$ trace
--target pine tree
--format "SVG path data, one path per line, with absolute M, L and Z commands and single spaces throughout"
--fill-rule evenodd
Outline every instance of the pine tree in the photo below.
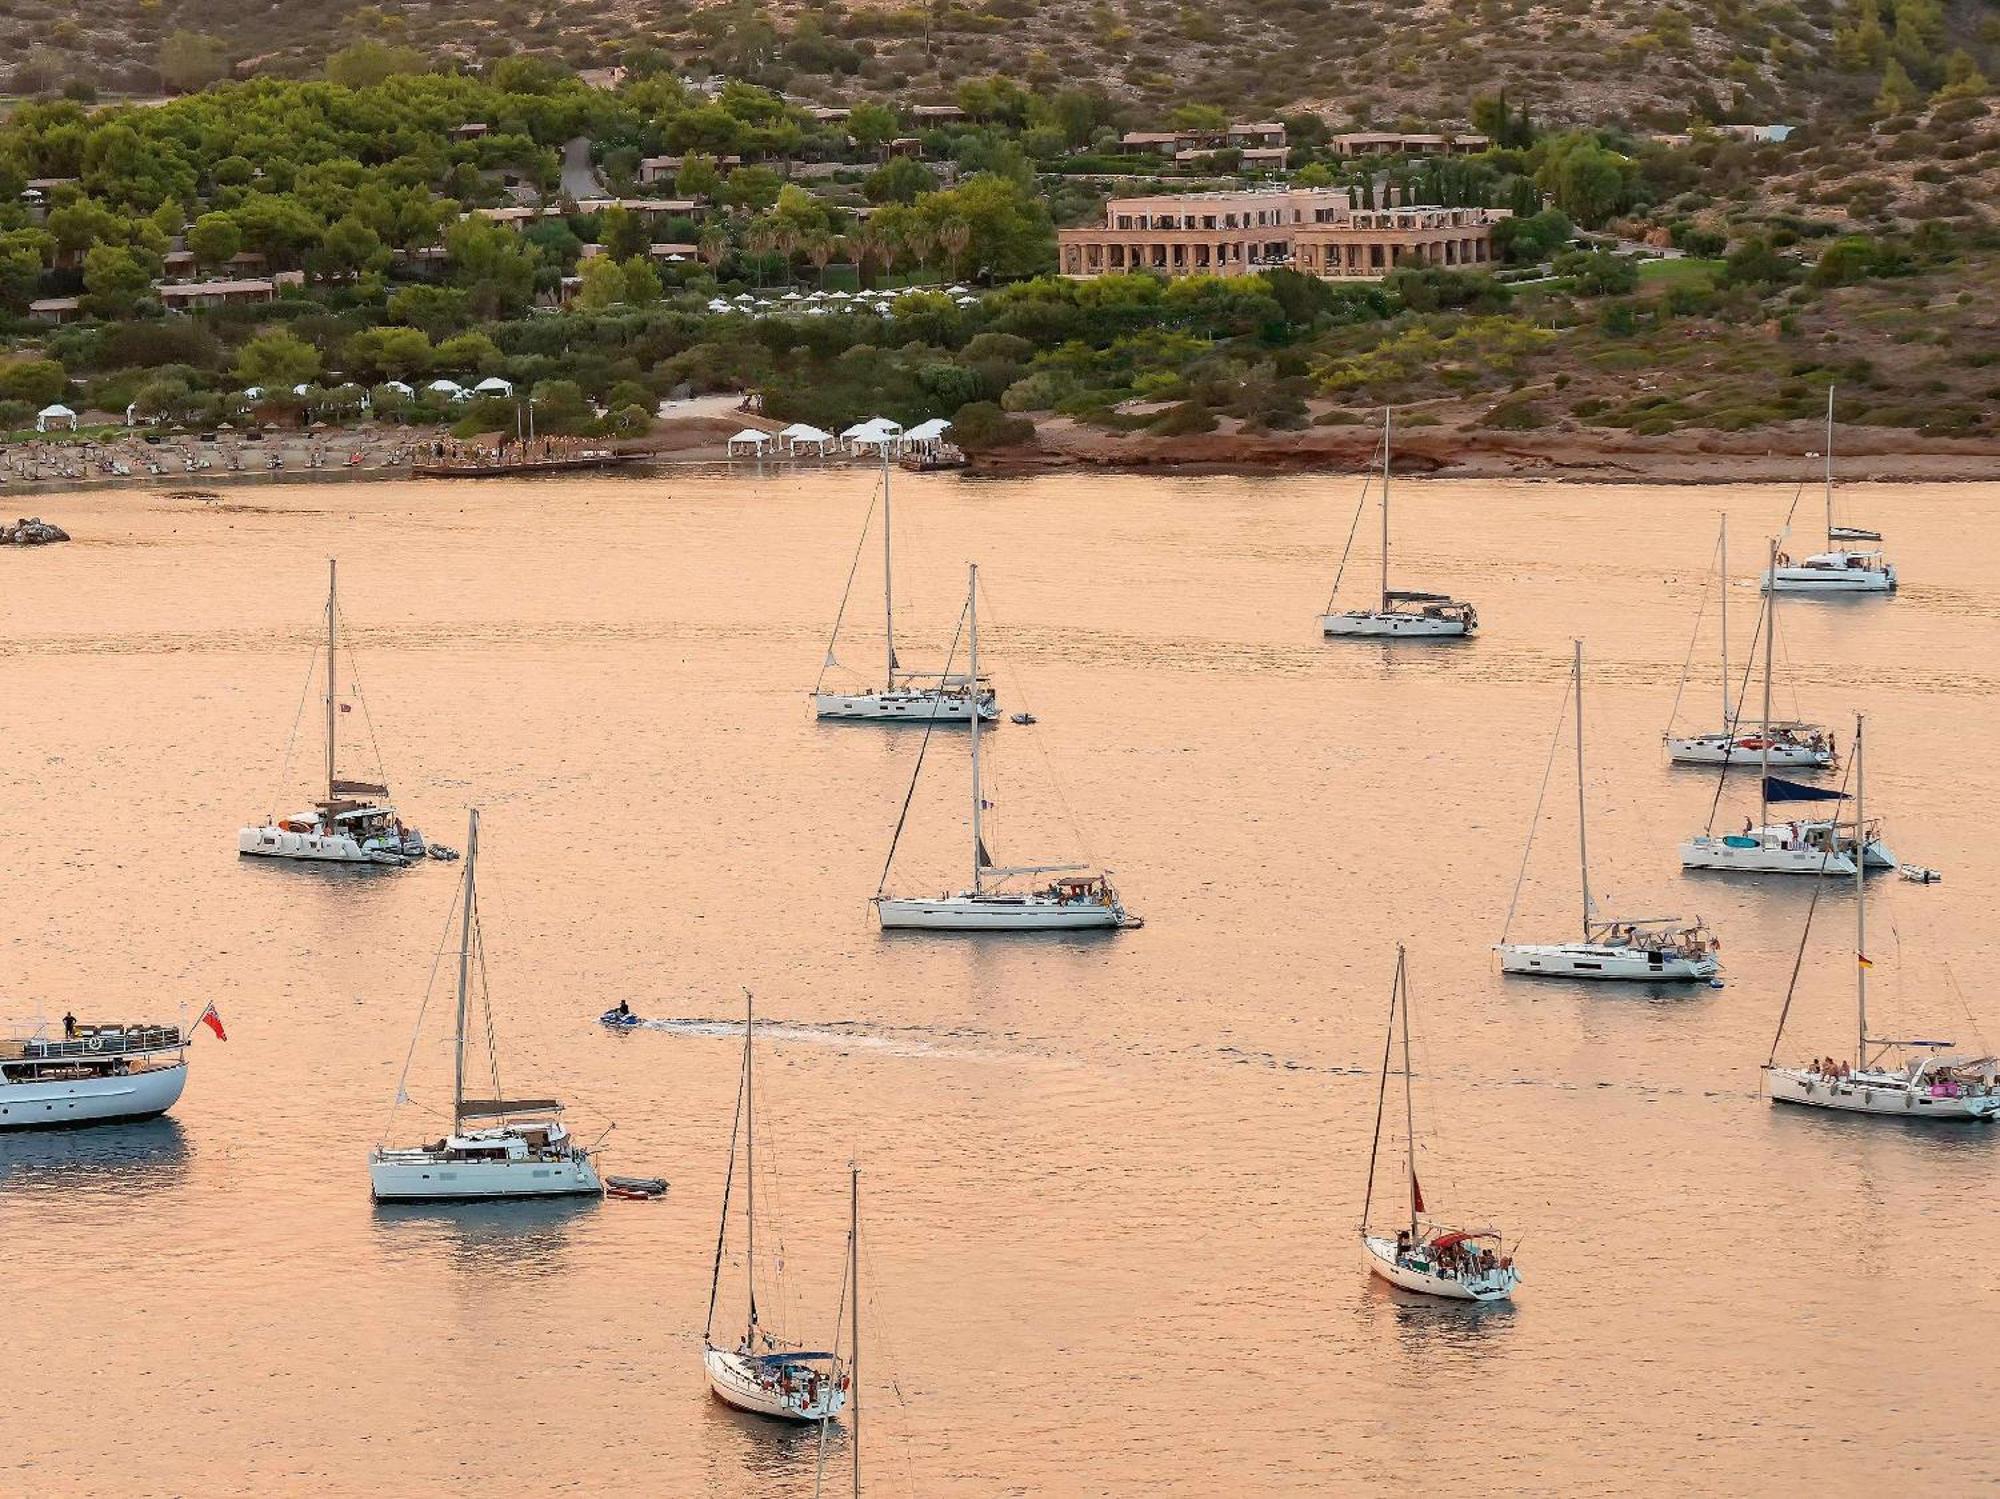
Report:
M 1904 113 L 1918 108 L 1922 101 L 1922 94 L 1899 59 L 1891 56 L 1886 66 L 1881 87 L 1875 101 L 1875 107 L 1884 114 L 1892 115 Z

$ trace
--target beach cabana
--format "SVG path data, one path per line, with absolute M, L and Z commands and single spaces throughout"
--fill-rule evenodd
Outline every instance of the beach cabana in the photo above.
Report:
M 383 388 L 393 390 L 407 397 L 414 397 L 416 393 L 412 386 L 399 380 L 391 380 L 383 382 Z
M 447 378 L 440 378 L 429 383 L 425 388 L 426 392 L 442 395 L 451 400 L 464 400 L 470 394 L 463 386 Z
M 513 395 L 513 385 L 506 380 L 495 376 L 482 379 L 473 388 L 474 394 L 506 397 Z
M 77 428 L 77 413 L 64 404 L 54 403 L 43 408 L 37 413 L 36 430 L 42 432 L 67 429 L 74 432 Z
M 933 418 L 908 429 L 903 435 L 903 442 L 906 448 L 924 452 L 934 451 L 943 440 L 945 433 L 952 424 L 943 418 Z
M 761 457 L 774 440 L 771 434 L 755 429 L 745 428 L 727 440 L 727 451 L 732 457 L 744 453 Z
M 835 440 L 831 434 L 805 423 L 794 423 L 782 428 L 778 435 L 778 442 L 795 455 L 808 446 L 819 456 L 824 456 L 828 447 Z

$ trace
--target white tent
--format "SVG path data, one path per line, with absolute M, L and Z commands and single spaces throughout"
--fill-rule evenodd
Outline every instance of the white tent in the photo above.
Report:
M 408 384 L 399 380 L 394 379 L 383 382 L 384 388 L 396 391 L 405 396 L 415 396 L 415 389 Z
M 440 378 L 429 383 L 425 388 L 429 392 L 442 394 L 453 400 L 464 400 L 469 394 L 463 386 L 447 378 Z
M 244 398 L 254 400 L 261 398 L 265 392 L 261 386 L 253 386 L 244 389 L 241 393 Z
M 299 383 L 294 386 L 291 393 L 299 397 L 304 397 L 310 394 L 314 387 L 309 383 Z
M 755 429 L 746 428 L 736 434 L 728 440 L 727 449 L 732 456 L 741 448 L 746 448 L 759 456 L 774 440 L 771 434 Z
M 502 396 L 510 396 L 513 392 L 513 385 L 505 379 L 495 376 L 481 380 L 473 388 L 475 393 L 492 394 Z
M 927 448 L 935 446 L 952 424 L 944 418 L 932 418 L 909 429 L 902 435 L 906 445 Z
M 804 446 L 810 446 L 822 457 L 834 439 L 832 435 L 806 423 L 792 423 L 778 433 L 778 442 L 796 454 Z
M 77 412 L 59 402 L 45 407 L 37 415 L 36 430 L 42 432 L 55 430 L 66 424 L 68 430 L 75 431 L 77 427 Z
M 841 436 L 852 449 L 877 448 L 893 452 L 900 446 L 901 425 L 879 416 L 844 430 Z

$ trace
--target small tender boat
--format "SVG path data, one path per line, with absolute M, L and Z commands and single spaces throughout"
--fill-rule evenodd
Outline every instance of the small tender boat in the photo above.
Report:
M 615 1176 L 607 1176 L 605 1180 L 605 1195 L 628 1200 L 655 1200 L 666 1195 L 669 1185 L 665 1178 L 654 1177 L 646 1178 Z
M 1942 873 L 1935 869 L 1906 863 L 1898 866 L 1898 872 L 1903 879 L 1914 883 L 1929 884 L 1941 882 L 1943 878 Z
M 1028 726 L 1036 724 L 1038 720 L 1034 714 L 1027 712 L 1018 712 L 1011 715 L 1009 721 L 1017 725 Z
M 1332 607 L 1347 560 L 1344 553 L 1325 612 L 1320 619 L 1323 637 L 1430 640 L 1467 637 L 1477 630 L 1478 618 L 1474 606 L 1445 594 L 1390 589 L 1390 479 L 1391 411 L 1385 408 L 1381 473 L 1381 584 L 1378 608 L 1335 612 Z M 1349 550 L 1354 539 L 1350 531 Z

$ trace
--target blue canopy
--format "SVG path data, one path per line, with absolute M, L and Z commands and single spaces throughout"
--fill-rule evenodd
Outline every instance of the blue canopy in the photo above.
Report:
M 1769 802 L 1790 801 L 1832 801 L 1849 799 L 1847 793 L 1834 789 L 1818 787 L 1788 780 L 1780 777 L 1767 775 L 1764 779 L 1764 797 Z
M 753 1361 L 765 1366 L 774 1368 L 814 1361 L 827 1361 L 835 1359 L 836 1355 L 830 1352 L 796 1351 L 786 1351 L 753 1356 Z

